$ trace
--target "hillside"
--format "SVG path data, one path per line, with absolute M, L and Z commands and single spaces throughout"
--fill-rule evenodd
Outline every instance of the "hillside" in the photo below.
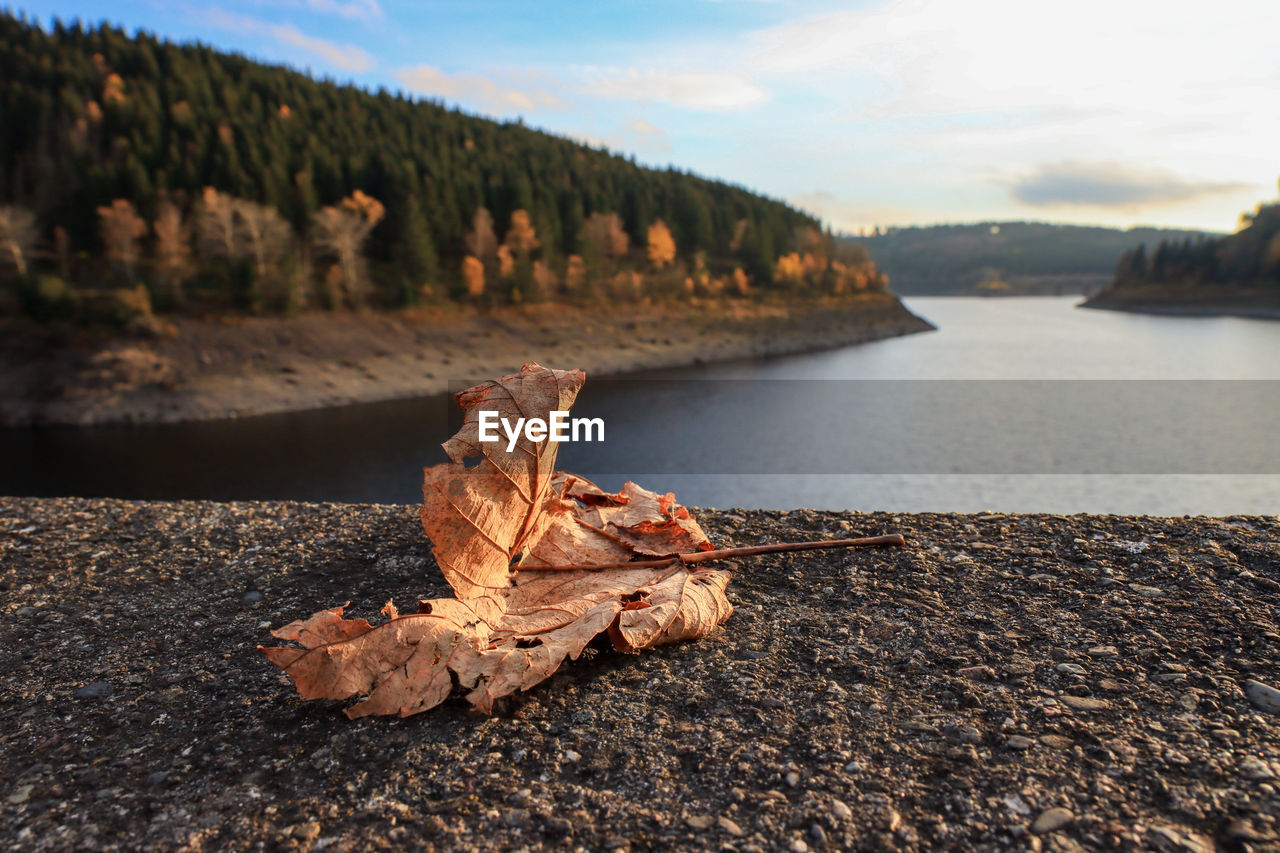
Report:
M 1099 289 L 1110 280 L 1118 256 L 1144 242 L 1205 238 L 1204 232 L 1144 228 L 1120 229 L 1027 222 L 985 222 L 974 224 L 890 228 L 869 236 L 840 236 L 838 242 L 865 247 L 888 276 L 895 292 L 905 295 L 937 295 L 1021 293 L 1079 293 Z
M 1252 212 L 1242 215 L 1242 228 L 1232 235 L 1196 240 L 1163 240 L 1149 248 L 1145 243 L 1123 254 L 1109 286 L 1086 304 L 1090 307 L 1134 310 L 1153 313 L 1220 314 L 1280 318 L 1280 203 L 1260 205 Z
M 625 300 L 653 296 L 831 293 L 882 286 L 863 250 L 837 251 L 814 217 L 742 188 L 671 169 L 663 170 L 515 123 L 498 123 L 401 94 L 336 84 L 198 44 L 174 44 L 143 32 L 131 36 L 114 27 L 56 23 L 47 31 L 21 17 L 0 14 L 0 271 L 0 313 L 20 307 L 41 318 L 145 315 L 152 308 L 198 314 L 291 312 L 310 307 L 394 306 L 449 298 L 494 303 L 563 299 Z

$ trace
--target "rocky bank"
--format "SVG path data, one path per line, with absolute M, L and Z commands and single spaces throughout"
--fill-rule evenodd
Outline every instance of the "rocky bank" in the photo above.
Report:
M 889 294 L 866 294 L 854 297 L 786 303 L 725 300 L 670 304 L 568 305 L 542 304 L 485 311 L 455 306 L 377 314 L 315 313 L 292 318 L 182 319 L 166 325 L 165 333 L 149 339 L 129 339 L 75 330 L 40 328 L 13 321 L 0 333 L 0 426 L 196 421 L 438 394 L 516 370 L 528 360 L 583 368 L 595 376 L 838 347 L 933 329 Z

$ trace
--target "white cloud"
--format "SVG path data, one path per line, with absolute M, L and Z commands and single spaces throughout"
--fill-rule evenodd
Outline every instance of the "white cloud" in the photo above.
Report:
M 1222 90 L 1223 83 L 1273 86 L 1280 81 L 1280 52 L 1275 51 L 1273 29 L 1262 24 L 1274 18 L 1274 0 L 1221 0 L 1206 20 L 1204 3 L 1178 0 L 1157 3 L 1084 0 L 1053 6 L 1021 0 L 891 0 L 874 9 L 810 16 L 755 32 L 748 37 L 754 66 L 777 73 L 835 73 L 829 79 L 838 87 L 848 83 L 837 74 L 846 71 L 878 83 L 880 91 L 866 111 L 875 116 L 1036 107 L 1092 109 L 1114 105 L 1140 109 L 1204 108 L 1236 95 Z
M 654 148 L 668 153 L 673 149 L 664 130 L 642 117 L 633 117 L 622 124 L 622 130 L 627 136 L 631 144 L 626 147 L 641 148 Z
M 1016 181 L 1011 188 L 1012 195 L 1022 203 L 1033 206 L 1054 206 L 1065 205 L 1135 209 L 1142 205 L 1178 203 L 1193 200 L 1199 197 L 1248 189 L 1250 185 L 1237 182 L 1220 182 L 1188 180 L 1166 171 L 1131 167 L 1113 163 L 1064 162 L 1044 165 Z
M 743 72 L 730 70 L 686 71 L 651 69 L 629 69 L 624 71 L 584 68 L 581 91 L 588 95 L 609 99 L 623 99 L 658 102 L 686 108 L 706 110 L 733 110 L 762 103 L 770 94 Z
M 515 113 L 522 114 L 531 113 L 541 109 L 553 109 L 563 107 L 565 102 L 551 89 L 558 84 L 548 76 L 529 71 L 514 71 L 491 75 L 475 72 L 450 73 L 431 66 L 421 65 L 398 70 L 395 77 L 408 89 L 416 93 L 452 101 L 496 115 Z
M 305 0 L 305 6 L 313 11 L 328 14 L 335 14 L 345 18 L 358 19 L 380 19 L 385 16 L 378 0 Z
M 320 58 L 334 68 L 357 73 L 370 70 L 375 64 L 373 58 L 366 51 L 352 44 L 340 44 L 305 34 L 290 24 L 276 24 L 247 16 L 230 13 L 215 9 L 202 12 L 202 21 L 217 28 L 264 36 L 280 44 Z

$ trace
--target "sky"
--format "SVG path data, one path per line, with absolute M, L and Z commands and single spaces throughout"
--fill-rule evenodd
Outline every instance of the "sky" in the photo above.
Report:
M 872 0 L 840 3 L 782 0 L 611 0 L 508 2 L 490 0 L 135 0 L 126 2 L 38 1 L 15 6 L 46 24 L 53 16 L 142 28 L 177 41 L 198 41 L 373 89 L 385 87 L 576 138 L 662 167 L 670 164 L 787 200 L 843 232 L 892 225 L 1021 220 L 1130 226 L 1140 224 L 1231 231 L 1242 213 L 1276 197 L 1280 163 L 1280 68 L 1275 0 L 1201 2 L 1130 0 Z

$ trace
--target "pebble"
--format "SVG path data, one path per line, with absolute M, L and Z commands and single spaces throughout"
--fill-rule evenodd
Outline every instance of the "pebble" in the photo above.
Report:
M 892 808 L 884 808 L 877 811 L 877 823 L 885 830 L 891 833 L 897 830 L 902 824 L 902 819 L 900 813 L 896 810 Z
M 1054 807 L 1043 811 L 1035 820 L 1030 827 L 1030 831 L 1035 834 L 1044 834 L 1056 831 L 1069 824 L 1075 820 L 1075 816 L 1068 808 Z
M 1013 735 L 1008 738 L 1005 744 L 1006 748 L 1017 750 L 1026 750 L 1031 748 L 1035 744 L 1034 740 L 1028 737 L 1020 735 Z
M 242 603 L 251 605 L 259 603 L 263 597 L 262 593 L 258 591 L 248 591 L 242 597 Z
M 20 617 L 34 616 L 39 611 L 35 608 L 30 606 L 21 606 L 16 611 L 16 615 Z
M 553 817 L 546 821 L 544 830 L 547 835 L 554 837 L 564 837 L 570 835 L 572 831 L 572 825 L 566 818 Z
M 1039 737 L 1039 741 L 1045 745 L 1055 749 L 1068 749 L 1073 745 L 1073 741 L 1069 738 L 1055 734 L 1046 734 Z
M 1250 679 L 1245 681 L 1244 688 L 1246 694 L 1250 701 L 1259 709 L 1274 714 L 1280 714 L 1280 690 L 1257 680 Z
M 1120 654 L 1118 650 L 1114 645 L 1104 645 L 1091 648 L 1087 651 L 1090 656 L 1103 658 L 1116 657 Z
M 736 822 L 729 818 L 724 816 L 719 816 L 716 821 L 720 829 L 733 836 L 742 836 L 745 834 L 743 829 Z
M 34 788 L 33 784 L 25 784 L 15 788 L 7 799 L 8 803 L 13 804 L 20 804 L 26 801 Z
M 706 815 L 699 815 L 697 816 L 691 816 L 686 819 L 686 822 L 690 828 L 697 830 L 706 830 L 716 823 L 716 819 L 712 816 Z
M 809 850 L 809 846 L 801 839 L 795 839 L 790 843 L 789 848 L 792 853 L 807 853 Z
M 1275 774 L 1267 763 L 1256 757 L 1249 757 L 1242 761 L 1239 766 L 1240 774 L 1251 781 L 1263 781 L 1273 779 Z
M 830 812 L 837 820 L 844 821 L 852 820 L 853 815 L 852 810 L 845 802 L 839 799 L 833 798 L 830 805 Z
M 856 761 L 850 761 L 843 768 L 844 772 L 851 773 L 861 773 L 863 769 L 862 765 Z
M 800 781 L 800 777 L 796 772 L 792 771 L 787 773 L 784 778 L 784 780 L 788 786 L 794 788 L 798 786 Z
M 1147 840 L 1152 848 L 1163 853 L 1214 853 L 1216 848 L 1213 842 L 1205 836 L 1185 828 L 1168 826 L 1155 826 L 1148 829 Z
M 1059 664 L 1055 667 L 1056 671 L 1063 674 L 1078 675 L 1082 676 L 1086 674 L 1085 668 L 1077 664 L 1064 662 Z
M 989 666 L 981 665 L 960 668 L 956 673 L 961 677 L 973 680 L 980 681 L 990 680 L 994 678 L 994 670 Z
M 167 780 L 170 774 L 168 771 L 156 771 L 147 775 L 144 782 L 151 787 L 157 787 L 164 784 Z
M 576 763 L 580 761 L 582 757 L 581 754 L 573 750 L 566 750 L 563 755 L 563 760 L 569 763 Z
M 108 696 L 111 694 L 113 688 L 109 683 L 103 682 L 97 682 L 85 686 L 76 691 L 75 698 L 81 699 L 100 698 Z
M 977 744 L 981 742 L 981 732 L 976 728 L 971 726 L 953 725 L 948 725 L 943 727 L 942 732 L 949 741 L 958 744 Z
M 824 844 L 827 839 L 826 833 L 822 826 L 816 823 L 814 823 L 809 826 L 809 835 L 819 844 Z
M 1164 591 L 1155 587 L 1131 583 L 1129 588 L 1141 596 L 1149 598 L 1156 598 L 1164 596 Z
M 1063 695 L 1058 697 L 1060 702 L 1073 710 L 1082 711 L 1092 711 L 1105 709 L 1111 706 L 1107 701 L 1088 697 L 1082 697 L 1070 695 Z

